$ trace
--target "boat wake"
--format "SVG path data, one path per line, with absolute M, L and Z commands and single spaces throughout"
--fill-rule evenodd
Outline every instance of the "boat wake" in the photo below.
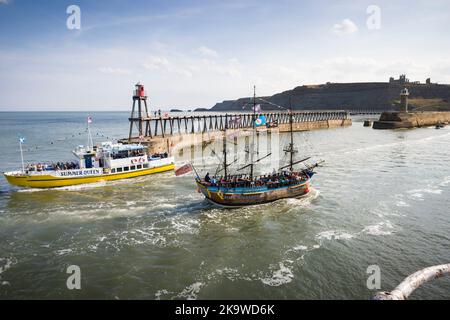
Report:
M 145 182 L 150 184 L 155 182 L 154 178 L 150 174 L 149 176 L 137 177 L 130 179 L 125 179 L 109 181 L 102 181 L 84 184 L 75 185 L 59 187 L 49 188 L 34 188 L 18 189 L 17 192 L 24 193 L 42 192 L 51 191 L 79 191 L 100 188 L 111 186 L 120 186 L 133 185 Z M 169 179 L 173 178 L 171 174 L 159 173 L 158 176 L 158 180 L 160 183 L 162 179 Z
M 50 188 L 37 188 L 21 189 L 17 190 L 17 192 L 24 193 L 43 192 L 54 191 L 78 191 L 82 190 L 95 188 L 104 187 L 109 183 L 105 181 L 101 181 L 103 182 L 97 182 L 93 183 L 76 185 L 61 187 L 57 187 L 49 189 Z
M 290 198 L 284 199 L 281 201 L 285 201 L 287 205 L 304 206 L 309 206 L 312 202 L 313 201 L 318 198 L 320 194 L 319 190 L 312 187 L 311 187 L 309 193 L 303 196 L 296 198 Z

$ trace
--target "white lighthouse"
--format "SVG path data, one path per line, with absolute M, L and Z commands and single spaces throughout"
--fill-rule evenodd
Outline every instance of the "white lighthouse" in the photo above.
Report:
M 407 88 L 405 88 L 401 91 L 400 96 L 400 112 L 404 112 L 407 113 L 408 111 L 408 102 L 409 92 Z

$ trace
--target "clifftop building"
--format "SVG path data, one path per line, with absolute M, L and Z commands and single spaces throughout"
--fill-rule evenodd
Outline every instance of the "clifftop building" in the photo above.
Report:
M 404 74 L 399 76 L 399 79 L 394 79 L 394 77 L 390 77 L 389 82 L 389 83 L 406 84 L 410 82 L 408 78 L 406 78 L 406 74 L 405 76 Z
M 391 84 L 399 84 L 403 85 L 408 84 L 420 84 L 420 81 L 416 81 L 410 82 L 410 80 L 405 76 L 407 75 L 403 74 L 399 76 L 399 79 L 395 79 L 394 77 L 390 77 L 389 82 Z M 427 78 L 425 84 L 429 85 L 432 84 L 430 78 Z

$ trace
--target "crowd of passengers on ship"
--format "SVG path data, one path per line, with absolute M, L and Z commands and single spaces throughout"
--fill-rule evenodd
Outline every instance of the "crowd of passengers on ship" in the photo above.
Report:
M 114 152 L 111 156 L 113 160 L 119 159 L 123 159 L 131 157 L 135 157 L 144 156 L 145 154 L 143 150 L 133 150 L 129 152 L 127 151 L 126 151 L 115 153 Z M 156 153 L 150 156 L 149 155 L 149 160 L 151 159 L 155 160 L 156 159 L 163 159 L 168 157 L 168 152 L 163 152 L 165 153 Z
M 56 163 L 44 163 L 30 164 L 26 166 L 26 171 L 35 171 L 39 172 L 44 171 L 68 170 L 80 169 L 79 168 L 79 164 L 78 164 L 74 162 L 58 162 Z
M 294 172 L 284 171 L 280 173 L 275 172 L 270 175 L 264 175 L 250 179 L 250 175 L 235 175 L 229 176 L 225 180 L 223 176 L 217 178 L 209 176 L 208 172 L 205 177 L 205 178 L 200 182 L 206 186 L 217 187 L 223 187 L 228 189 L 261 187 L 265 186 L 268 188 L 277 188 L 294 185 L 298 184 L 307 180 L 308 176 L 303 172 Z

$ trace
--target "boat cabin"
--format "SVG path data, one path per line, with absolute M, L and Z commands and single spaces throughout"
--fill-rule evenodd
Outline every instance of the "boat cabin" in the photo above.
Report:
M 97 168 L 101 167 L 99 160 L 98 162 L 97 153 L 98 149 L 96 146 L 92 147 L 84 147 L 83 145 L 79 145 L 73 152 L 73 154 L 77 157 L 79 165 L 79 169 L 86 169 Z

